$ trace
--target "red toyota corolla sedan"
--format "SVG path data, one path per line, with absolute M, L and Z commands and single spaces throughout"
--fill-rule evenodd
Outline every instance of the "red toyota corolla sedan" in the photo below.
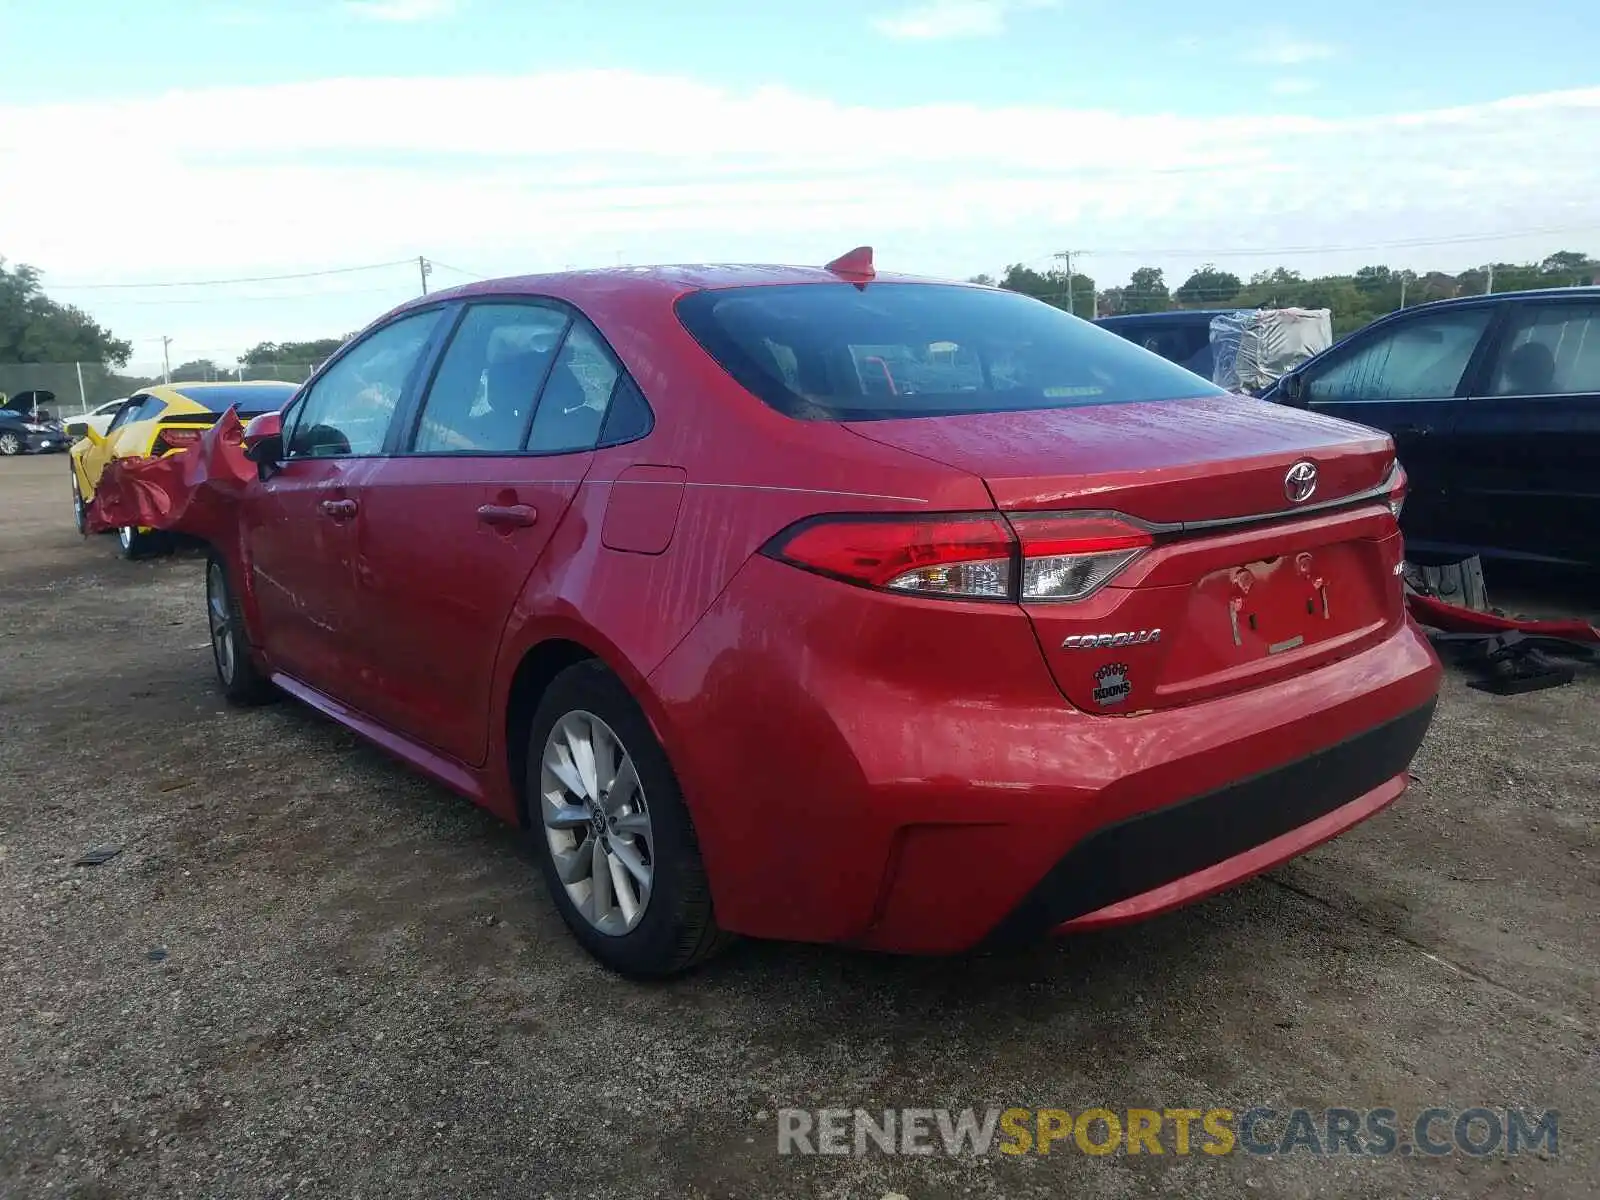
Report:
M 1139 919 L 1222 889 L 1340 833 L 1397 799 L 1434 709 L 1440 667 L 1404 614 L 1398 517 L 1405 485 L 1389 438 L 1369 429 L 1229 394 L 1110 333 L 1035 300 L 991 288 L 876 275 L 865 249 L 818 270 L 756 266 L 624 269 L 500 280 L 428 296 L 392 312 L 345 345 L 282 412 L 253 421 L 245 440 L 263 478 L 243 492 L 236 536 L 212 549 L 207 588 L 217 671 L 229 698 L 246 703 L 287 691 L 532 834 L 555 905 L 582 944 L 608 966 L 636 976 L 663 976 L 696 964 L 732 934 L 841 943 L 904 952 L 953 952 Z

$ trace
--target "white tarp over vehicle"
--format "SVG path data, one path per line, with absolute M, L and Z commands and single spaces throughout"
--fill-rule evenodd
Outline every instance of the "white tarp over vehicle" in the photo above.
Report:
M 1229 390 L 1259 393 L 1274 384 L 1278 378 L 1332 344 L 1331 309 L 1284 308 L 1235 311 L 1214 317 L 1209 324 L 1214 363 L 1213 382 Z

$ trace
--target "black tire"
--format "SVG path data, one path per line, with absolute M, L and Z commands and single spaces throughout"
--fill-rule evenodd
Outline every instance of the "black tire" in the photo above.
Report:
M 268 703 L 277 697 L 277 689 L 260 671 L 255 662 L 237 599 L 231 585 L 227 564 L 219 554 L 213 552 L 207 557 L 206 576 L 206 612 L 214 666 L 221 689 L 229 702 L 242 708 Z
M 71 476 L 71 487 L 76 528 L 80 536 L 87 536 L 87 506 L 82 496 L 76 470 L 72 466 L 69 458 L 69 469 Z
M 166 549 L 168 544 L 163 534 L 153 531 L 143 531 L 135 526 L 121 526 L 117 531 L 120 556 L 127 560 L 138 560 L 161 552 Z
M 607 968 L 634 979 L 662 979 L 685 972 L 715 955 L 733 939 L 716 926 L 710 892 L 692 823 L 675 776 L 641 709 L 618 678 L 592 659 L 564 670 L 545 691 L 530 724 L 525 789 L 526 819 L 552 900 L 578 942 Z M 609 726 L 633 761 L 648 810 L 654 849 L 650 895 L 635 926 L 621 934 L 601 932 L 580 910 L 561 879 L 541 811 L 541 772 L 546 745 L 560 721 L 574 713 L 592 714 Z

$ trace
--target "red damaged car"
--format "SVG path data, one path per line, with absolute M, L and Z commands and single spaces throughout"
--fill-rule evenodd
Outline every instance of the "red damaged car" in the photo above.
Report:
M 865 249 L 818 270 L 753 266 L 627 269 L 498 280 L 425 297 L 384 316 L 327 362 L 282 412 L 254 420 L 243 441 L 261 476 L 239 486 L 235 530 L 215 538 L 206 587 L 218 674 L 230 699 L 253 703 L 281 688 L 534 835 L 552 898 L 581 944 L 613 969 L 648 977 L 687 969 L 734 934 L 950 953 L 1138 919 L 1217 891 L 1333 837 L 1396 800 L 1431 719 L 1441 672 L 1404 612 L 1399 529 L 1405 479 L 1385 434 L 1229 393 L 1123 339 L 1030 298 L 990 288 L 876 275 Z

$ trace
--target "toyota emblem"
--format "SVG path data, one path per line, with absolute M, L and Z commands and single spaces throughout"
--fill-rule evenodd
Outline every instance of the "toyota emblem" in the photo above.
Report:
M 1294 503 L 1300 503 L 1309 499 L 1315 491 L 1318 478 L 1318 468 L 1314 462 L 1304 460 L 1294 464 L 1287 472 L 1284 484 L 1284 491 L 1288 500 Z

